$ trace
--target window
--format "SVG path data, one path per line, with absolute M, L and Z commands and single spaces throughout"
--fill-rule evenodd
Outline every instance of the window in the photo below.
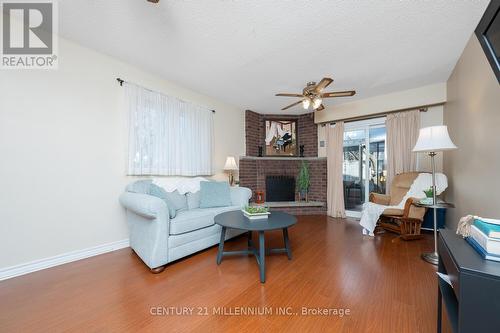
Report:
M 185 176 L 208 175 L 213 174 L 212 164 L 213 148 L 213 112 L 206 108 L 168 96 L 142 88 L 128 82 L 125 86 L 125 102 L 129 115 L 128 160 L 127 174 L 132 175 L 178 175 Z

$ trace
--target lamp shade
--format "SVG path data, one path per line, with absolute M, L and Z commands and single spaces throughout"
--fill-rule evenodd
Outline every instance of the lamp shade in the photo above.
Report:
M 237 165 L 234 157 L 232 156 L 228 156 L 227 158 L 224 166 L 224 170 L 238 170 L 238 166 Z
M 420 129 L 419 136 L 416 144 L 414 148 L 413 147 L 413 152 L 436 152 L 441 151 L 452 150 L 457 148 L 450 138 L 448 133 L 447 126 L 433 126 Z

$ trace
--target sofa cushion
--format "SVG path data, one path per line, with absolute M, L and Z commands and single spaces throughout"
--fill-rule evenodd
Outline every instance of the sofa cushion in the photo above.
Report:
M 214 224 L 213 215 L 211 212 L 203 209 L 195 209 L 191 210 L 186 210 L 180 211 L 175 218 L 170 220 L 170 235 L 176 235 L 196 230 L 210 226 Z
M 209 182 L 200 182 L 200 208 L 206 208 L 219 207 L 230 206 L 231 204 L 230 187 L 228 182 L 220 182 L 213 181 Z
M 188 192 L 186 195 L 187 199 L 187 203 L 188 209 L 195 209 L 200 207 L 200 192 L 198 191 L 194 193 Z
M 225 206 L 227 207 L 207 208 L 200 208 L 189 210 L 182 210 L 177 212 L 177 216 L 170 220 L 170 235 L 177 235 L 211 226 L 214 225 L 214 219 L 215 215 L 228 211 L 242 209 L 238 206 Z
M 400 216 L 402 216 L 404 213 L 405 212 L 401 209 L 393 208 L 388 208 L 383 211 L 383 215 Z

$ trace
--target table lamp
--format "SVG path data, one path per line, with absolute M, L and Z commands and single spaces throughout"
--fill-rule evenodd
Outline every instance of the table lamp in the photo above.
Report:
M 229 171 L 229 182 L 232 187 L 234 184 L 234 171 L 238 170 L 238 166 L 237 165 L 234 157 L 232 156 L 228 156 L 225 163 L 224 168 L 225 171 Z
M 437 202 L 436 197 L 435 166 L 435 160 L 434 158 L 437 152 L 458 149 L 451 140 L 448 133 L 447 126 L 433 126 L 420 129 L 419 136 L 416 144 L 412 152 L 425 152 L 431 157 L 432 173 L 433 205 L 427 205 L 427 207 L 433 208 L 434 212 L 434 252 L 421 254 L 423 259 L 428 262 L 436 265 L 438 264 L 437 241 L 437 213 L 436 209 L 442 207 L 443 208 L 452 206 L 444 204 L 440 206 Z

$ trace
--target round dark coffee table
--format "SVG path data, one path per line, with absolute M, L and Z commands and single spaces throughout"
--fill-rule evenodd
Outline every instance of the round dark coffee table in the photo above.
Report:
M 288 227 L 292 226 L 297 222 L 296 217 L 283 212 L 271 212 L 267 219 L 249 219 L 240 211 L 232 211 L 216 215 L 214 219 L 215 223 L 222 226 L 221 235 L 218 251 L 217 260 L 217 264 L 220 264 L 224 256 L 233 255 L 247 255 L 252 254 L 256 257 L 260 272 L 260 282 L 265 283 L 265 257 L 266 253 L 286 253 L 290 261 L 292 257 L 288 234 Z M 224 244 L 227 228 L 243 230 L 247 231 L 248 242 L 248 246 L 246 250 L 236 251 L 224 251 Z M 279 230 L 280 228 L 283 234 L 285 248 L 281 248 L 265 249 L 265 242 L 264 231 Z M 258 231 L 259 237 L 259 248 L 258 250 L 253 246 L 252 235 L 252 231 Z

